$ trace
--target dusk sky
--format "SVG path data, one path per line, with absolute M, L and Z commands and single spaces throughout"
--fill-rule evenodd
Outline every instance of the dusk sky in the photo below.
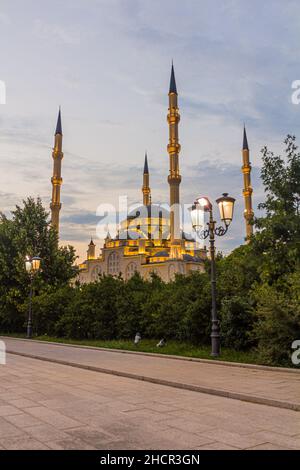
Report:
M 130 203 L 142 200 L 141 186 L 144 154 L 147 148 L 153 202 L 167 202 L 169 198 L 168 177 L 168 128 L 166 120 L 171 62 L 173 58 L 177 83 L 181 119 L 179 132 L 182 149 L 180 157 L 182 203 L 191 203 L 200 194 L 208 195 L 213 200 L 225 191 L 237 199 L 235 218 L 228 236 L 218 240 L 218 248 L 226 252 L 242 243 L 245 235 L 243 216 L 241 157 L 243 123 L 246 123 L 253 167 L 252 178 L 255 208 L 264 196 L 259 177 L 261 162 L 260 150 L 265 144 L 277 153 L 283 150 L 282 142 L 287 133 L 298 135 L 300 107 L 292 103 L 292 82 L 300 78 L 300 13 L 299 0 L 223 0 L 150 0 L 25 0 L 0 0 L 1 79 L 6 85 L 6 104 L 0 104 L 0 210 L 7 213 L 28 196 L 41 196 L 45 206 L 50 207 L 53 139 L 59 104 L 62 109 L 63 140 L 61 242 L 75 245 L 82 260 L 91 236 L 95 237 L 96 209 L 100 203 L 116 204 L 119 196 L 128 195 Z M 98 253 L 102 242 L 95 239 Z

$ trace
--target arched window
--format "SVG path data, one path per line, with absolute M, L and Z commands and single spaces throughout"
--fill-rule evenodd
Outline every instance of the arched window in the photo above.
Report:
M 108 258 L 108 274 L 113 275 L 118 275 L 120 272 L 120 263 L 119 254 L 116 252 L 114 252 L 110 254 Z
M 176 270 L 175 265 L 171 264 L 169 267 L 169 280 L 173 280 L 175 278 L 175 274 Z
M 99 278 L 100 273 L 101 275 L 101 268 L 98 264 L 98 266 L 96 266 L 92 269 L 91 276 L 91 281 L 93 282 L 98 280 Z
M 132 262 L 128 264 L 126 268 L 126 279 L 129 280 L 134 274 L 137 270 L 137 266 L 136 263 Z
M 179 271 L 181 274 L 185 274 L 185 270 L 184 265 L 180 263 L 179 266 Z

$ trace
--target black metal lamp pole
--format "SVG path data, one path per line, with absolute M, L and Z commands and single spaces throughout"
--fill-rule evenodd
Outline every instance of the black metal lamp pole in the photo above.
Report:
M 198 235 L 202 239 L 207 239 L 209 236 L 211 267 L 211 292 L 212 298 L 211 319 L 212 323 L 211 336 L 211 355 L 217 358 L 220 354 L 220 327 L 217 312 L 217 300 L 216 277 L 215 244 L 215 236 L 224 236 L 227 232 L 233 216 L 233 211 L 235 199 L 228 196 L 228 194 L 224 192 L 223 196 L 216 201 L 219 207 L 222 222 L 225 225 L 216 227 L 216 222 L 213 216 L 213 208 L 211 203 L 208 198 L 201 198 L 197 199 L 191 209 L 192 224 Z M 204 211 L 209 213 L 208 229 L 200 229 L 204 226 L 200 223 L 199 213 Z
M 213 218 L 213 213 L 212 206 L 210 206 L 209 211 L 209 237 L 210 247 L 211 269 L 211 286 L 212 302 L 211 317 L 212 321 L 211 340 L 212 351 L 211 355 L 217 358 L 220 354 L 220 329 L 217 314 L 216 300 L 217 296 L 216 283 L 216 274 L 215 251 L 215 227 L 216 223 Z
M 32 336 L 32 303 L 33 285 L 33 275 L 31 272 L 30 277 L 30 284 L 29 303 L 28 317 L 27 328 L 27 338 L 31 338 Z
M 31 258 L 27 255 L 25 262 L 25 266 L 26 270 L 30 277 L 30 282 L 29 303 L 28 315 L 27 328 L 27 338 L 31 338 L 32 336 L 32 308 L 33 286 L 33 282 L 35 274 L 39 272 L 40 268 L 41 258 L 40 258 L 36 256 Z

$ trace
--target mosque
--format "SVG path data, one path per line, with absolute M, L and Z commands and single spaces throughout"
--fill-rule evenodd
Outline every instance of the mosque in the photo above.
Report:
M 80 271 L 78 277 L 81 284 L 96 281 L 101 274 L 116 276 L 122 275 L 127 281 L 136 272 L 140 273 L 143 278 L 149 278 L 152 273 L 156 273 L 166 282 L 172 281 L 177 273 L 186 275 L 193 271 L 204 271 L 204 264 L 207 257 L 207 249 L 192 239 L 180 227 L 180 190 L 181 178 L 179 164 L 180 145 L 178 128 L 180 119 L 177 90 L 173 63 L 172 65 L 169 92 L 169 108 L 167 118 L 169 129 L 169 142 L 167 149 L 169 156 L 169 174 L 167 179 L 169 187 L 169 210 L 158 204 L 152 204 L 150 184 L 150 178 L 147 154 L 145 156 L 142 191 L 143 204 L 135 210 L 129 212 L 125 220 L 121 222 L 115 237 L 112 238 L 108 231 L 99 255 L 96 254 L 96 246 L 93 240 L 88 244 L 87 259 L 79 265 Z M 52 200 L 50 205 L 52 225 L 59 231 L 59 216 L 61 208 L 60 193 L 62 184 L 61 167 L 63 157 L 62 146 L 62 134 L 61 113 L 59 110 L 53 153 Z M 252 205 L 251 166 L 249 159 L 249 150 L 246 132 L 244 127 L 243 156 L 244 189 L 246 234 L 250 238 L 253 228 L 251 222 L 253 215 Z

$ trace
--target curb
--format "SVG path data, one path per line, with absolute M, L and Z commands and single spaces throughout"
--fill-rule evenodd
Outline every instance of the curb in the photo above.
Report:
M 48 362 L 101 373 L 138 380 L 179 389 L 182 389 L 211 395 L 228 398 L 251 403 L 269 406 L 296 411 L 300 411 L 300 404 L 265 398 L 229 391 L 201 386 L 187 384 L 135 374 L 92 366 L 55 359 L 48 358 L 40 356 L 7 350 L 7 353 L 10 354 Z
M 300 374 L 300 369 L 288 368 L 245 363 L 222 361 L 215 359 L 204 359 L 184 356 L 180 356 L 158 353 L 151 353 L 139 351 L 134 351 L 119 349 L 114 349 L 92 346 L 76 344 L 64 343 L 47 341 L 12 337 L 8 336 L 0 336 L 0 338 L 7 338 L 16 341 L 31 342 L 39 344 L 46 344 L 55 346 L 59 346 L 95 350 L 116 353 L 146 356 L 154 358 L 163 358 L 173 360 L 177 360 L 202 363 L 212 365 L 217 365 L 231 367 L 248 368 L 246 369 L 262 370 L 287 373 Z

